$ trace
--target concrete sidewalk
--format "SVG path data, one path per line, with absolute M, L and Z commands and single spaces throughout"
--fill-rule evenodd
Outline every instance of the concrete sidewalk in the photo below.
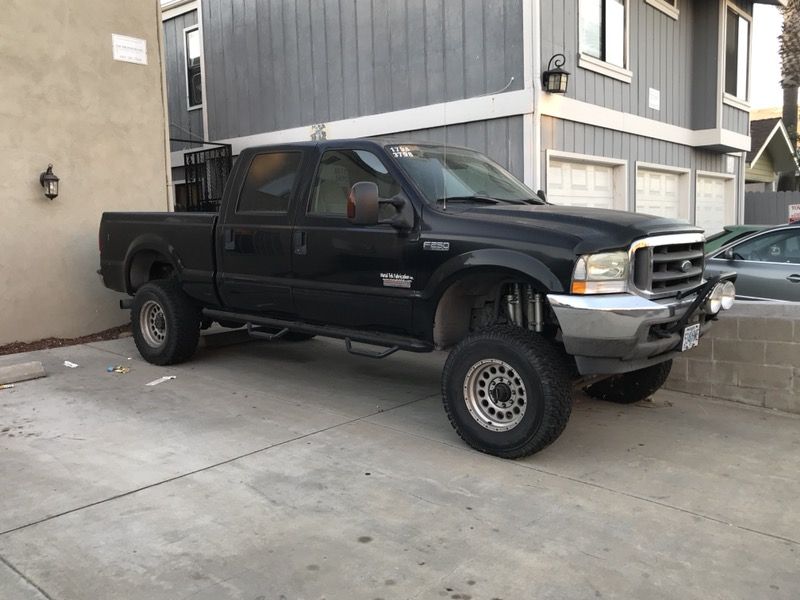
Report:
M 254 343 L 200 351 L 192 363 L 163 369 L 143 362 L 129 339 L 0 358 L 0 365 L 41 359 L 51 376 L 0 393 L 0 599 L 29 599 L 354 599 L 703 598 L 798 598 L 800 592 L 800 417 L 670 392 L 659 392 L 654 401 L 623 407 L 578 398 L 567 432 L 548 450 L 520 462 L 503 461 L 468 450 L 453 432 L 440 406 L 439 377 L 444 355 L 398 354 L 382 362 L 350 356 L 337 341 Z M 121 363 L 132 368 L 129 374 L 108 374 L 105 367 Z M 165 375 L 178 377 L 151 388 L 144 384 Z M 76 370 L 62 366 L 64 359 L 80 364 Z

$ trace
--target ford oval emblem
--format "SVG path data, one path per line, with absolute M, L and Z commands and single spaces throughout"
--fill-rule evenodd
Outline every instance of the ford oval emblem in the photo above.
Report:
M 680 267 L 682 272 L 684 273 L 688 273 L 693 268 L 693 264 L 689 260 L 685 260 L 681 263 Z

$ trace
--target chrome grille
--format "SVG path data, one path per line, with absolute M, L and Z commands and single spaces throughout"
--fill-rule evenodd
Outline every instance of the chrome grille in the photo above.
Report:
M 696 286 L 703 282 L 704 266 L 704 238 L 698 234 L 653 237 L 641 241 L 633 245 L 633 282 L 637 289 L 646 294 L 656 296 L 667 296 Z

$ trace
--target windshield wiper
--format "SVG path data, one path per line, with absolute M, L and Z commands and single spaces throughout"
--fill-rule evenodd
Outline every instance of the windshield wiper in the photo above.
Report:
M 529 203 L 525 200 L 509 199 L 502 199 L 479 195 L 473 195 L 471 196 L 449 196 L 445 198 L 438 198 L 436 203 L 463 202 L 473 202 L 487 204 L 500 204 L 504 203 L 519 204 L 524 204 Z

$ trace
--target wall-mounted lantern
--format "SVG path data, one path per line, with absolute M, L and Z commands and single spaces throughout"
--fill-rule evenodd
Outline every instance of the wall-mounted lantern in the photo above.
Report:
M 44 193 L 47 198 L 51 200 L 58 196 L 58 190 L 59 178 L 52 172 L 53 165 L 49 163 L 47 170 L 40 174 L 40 183 L 44 189 Z
M 564 94 L 567 90 L 569 78 L 569 72 L 563 69 L 566 59 L 563 54 L 556 54 L 549 60 L 548 68 L 543 74 L 543 90 L 549 93 Z

